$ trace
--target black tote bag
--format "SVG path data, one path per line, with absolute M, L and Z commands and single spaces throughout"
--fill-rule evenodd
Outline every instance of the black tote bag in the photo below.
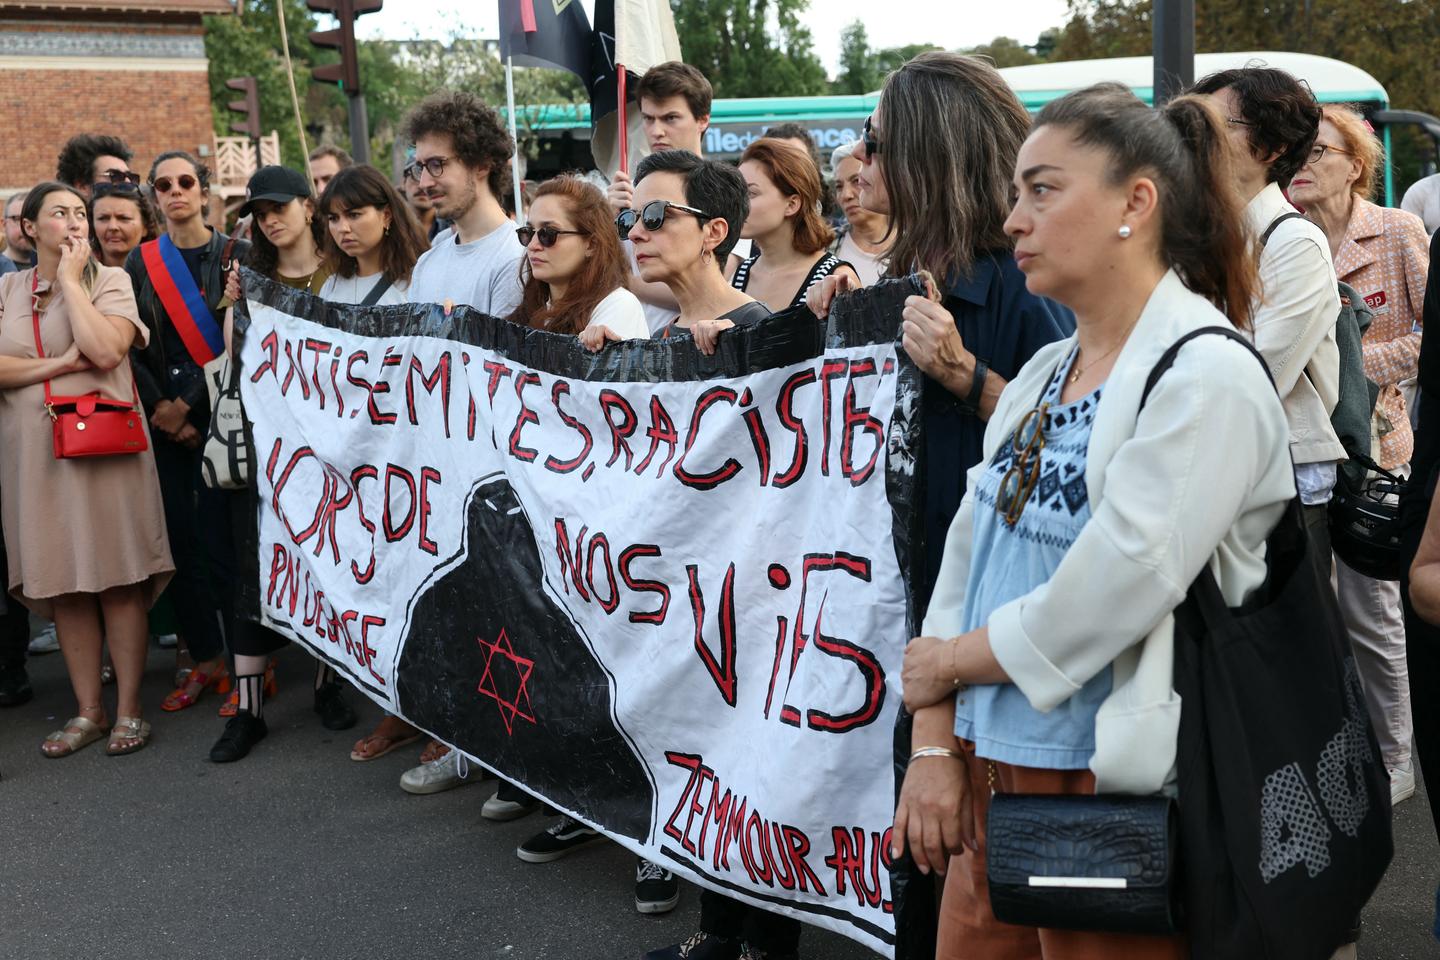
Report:
M 1175 688 L 1182 700 L 1177 759 L 1186 924 L 1194 960 L 1326 960 L 1343 940 L 1381 880 L 1393 853 L 1388 781 L 1359 684 L 1355 661 L 1328 574 L 1328 559 L 1314 556 L 1296 497 L 1267 540 L 1267 580 L 1238 608 L 1228 608 L 1208 563 L 1175 613 Z M 1151 373 L 1145 389 L 1147 395 L 1183 345 L 1200 334 L 1224 335 L 1251 346 L 1232 330 L 1216 327 L 1192 332 L 1170 348 Z

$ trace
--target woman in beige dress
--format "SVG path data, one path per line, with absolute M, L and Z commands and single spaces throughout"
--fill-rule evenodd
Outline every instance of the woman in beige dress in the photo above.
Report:
M 151 452 L 64 460 L 53 457 L 51 421 L 44 408 L 44 382 L 49 378 L 54 396 L 99 392 L 115 400 L 135 397 L 128 356 L 132 342 L 148 335 L 138 316 L 131 283 L 123 270 L 97 264 L 90 255 L 85 199 L 71 188 L 54 181 L 33 188 L 22 206 L 22 227 L 38 251 L 37 267 L 0 278 L 0 513 L 10 566 L 9 592 L 35 612 L 54 620 L 78 706 L 77 714 L 41 745 L 46 757 L 63 757 L 99 738 L 111 727 L 101 698 L 100 665 L 102 638 L 109 645 L 118 680 L 117 716 L 106 751 L 113 755 L 133 752 L 147 744 L 151 726 L 143 720 L 139 692 L 147 644 L 147 611 L 173 573 L 158 483 Z M 37 311 L 45 360 L 38 357 L 33 322 Z

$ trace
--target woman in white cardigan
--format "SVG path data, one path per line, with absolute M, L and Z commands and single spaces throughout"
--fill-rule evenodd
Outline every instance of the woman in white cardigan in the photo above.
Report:
M 1295 491 L 1284 410 L 1261 362 L 1229 338 L 1207 335 L 1187 344 L 1139 411 L 1144 381 L 1164 351 L 1190 330 L 1213 326 L 1247 327 L 1258 278 L 1228 173 L 1223 119 L 1201 98 L 1182 98 L 1153 112 L 1122 87 L 1101 84 L 1047 105 L 1016 161 L 1014 210 L 1007 224 L 1030 292 L 1058 300 L 1076 312 L 1077 336 L 1040 350 L 1006 389 L 986 431 L 984 459 L 970 473 L 968 493 L 950 528 L 939 580 L 919 637 L 907 647 L 903 676 L 905 703 L 915 715 L 914 751 L 897 807 L 893 852 L 909 849 L 921 869 L 947 874 L 937 958 L 1166 958 L 1188 956 L 1184 939 L 1022 928 L 995 921 L 986 892 L 984 822 L 991 792 L 1149 794 L 1171 787 L 1181 704 L 1172 687 L 1172 613 L 1203 566 L 1209 563 L 1228 602 L 1236 606 L 1265 576 L 1264 543 Z

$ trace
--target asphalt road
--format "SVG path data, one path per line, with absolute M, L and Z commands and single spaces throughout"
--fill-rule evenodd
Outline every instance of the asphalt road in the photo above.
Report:
M 29 706 L 0 712 L 0 960 L 144 960 L 172 956 L 241 960 L 460 959 L 471 960 L 631 960 L 650 948 L 684 939 L 698 918 L 696 889 L 686 884 L 679 909 L 665 917 L 642 917 L 633 910 L 633 857 L 613 844 L 597 844 L 555 864 L 529 865 L 514 858 L 513 848 L 549 822 L 537 816 L 495 825 L 478 816 L 491 785 L 470 786 L 425 798 L 400 792 L 396 781 L 418 754 L 418 744 L 366 765 L 348 760 L 349 746 L 380 714 L 356 694 L 362 722 L 353 732 L 325 732 L 311 711 L 309 658 L 293 649 L 282 655 L 279 696 L 266 708 L 272 734 L 246 761 L 226 766 L 210 764 L 205 755 L 222 728 L 213 694 L 189 711 L 170 716 L 157 710 L 173 668 L 170 654 L 153 650 L 145 690 L 155 734 L 151 747 L 130 757 L 109 758 L 97 744 L 61 761 L 42 758 L 37 745 L 68 716 L 73 704 L 59 655 L 31 659 L 30 670 L 37 696 Z M 1396 862 L 1366 916 L 1360 955 L 1368 960 L 1440 958 L 1440 946 L 1428 935 L 1440 860 L 1425 797 L 1418 795 L 1396 811 Z M 872 952 L 836 935 L 806 929 L 801 954 L 810 960 L 866 960 Z

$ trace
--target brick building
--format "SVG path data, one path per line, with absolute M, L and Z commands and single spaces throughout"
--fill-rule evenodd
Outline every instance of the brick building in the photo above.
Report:
M 166 149 L 183 149 L 209 157 L 215 149 L 202 15 L 234 12 L 230 0 L 30 0 L 0 3 L 0 197 L 54 176 L 59 149 L 70 136 L 81 131 L 120 135 L 136 153 L 131 166 L 145 174 L 153 157 Z

